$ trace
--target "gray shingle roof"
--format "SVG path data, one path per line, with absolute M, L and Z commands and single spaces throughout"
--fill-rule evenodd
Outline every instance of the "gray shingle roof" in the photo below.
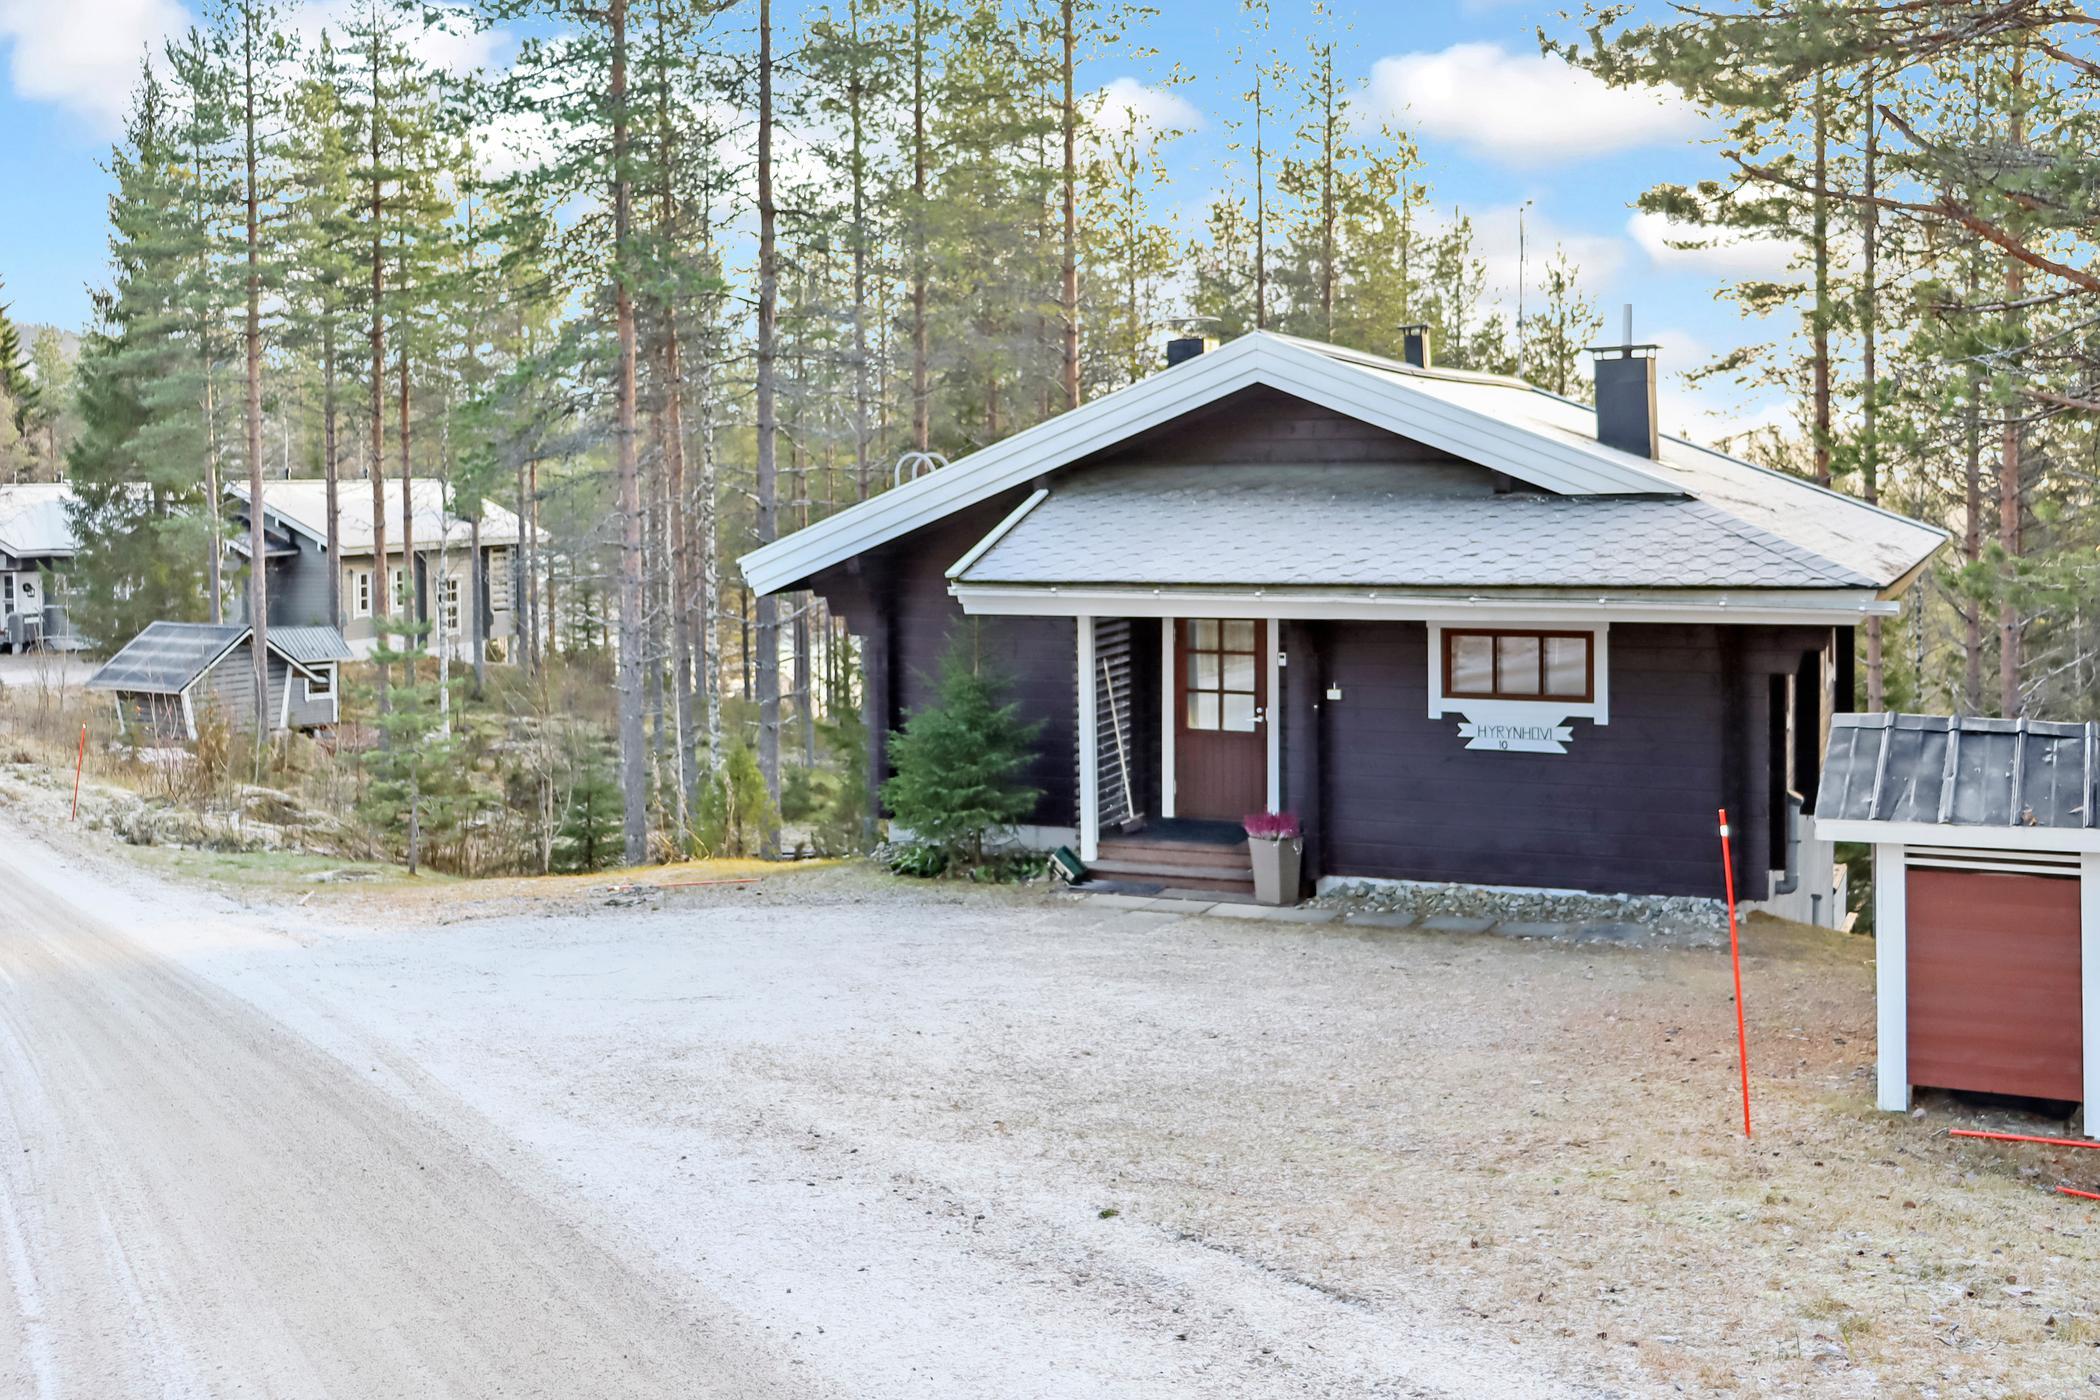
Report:
M 2007 828 L 2093 828 L 2096 759 L 2100 759 L 2100 725 L 1898 714 L 1835 715 L 1816 808 L 1817 818 Z
M 204 672 L 213 660 L 247 633 L 245 625 L 155 621 L 121 649 L 88 680 L 89 689 L 177 694 Z
M 1067 479 L 959 576 L 966 583 L 1482 587 L 1868 588 L 1875 581 L 1693 497 L 1555 497 L 1527 492 L 1498 495 L 1405 467 L 1137 466 L 1108 469 Z
M 341 633 L 332 627 L 321 625 L 271 625 L 266 634 L 269 647 L 280 652 L 296 663 L 310 665 L 351 659 L 352 653 Z

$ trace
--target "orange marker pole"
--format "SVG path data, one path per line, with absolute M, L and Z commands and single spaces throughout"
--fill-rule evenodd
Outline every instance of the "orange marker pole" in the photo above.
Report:
M 76 778 L 73 790 L 71 816 L 71 820 L 77 821 L 78 799 L 82 771 L 84 767 L 84 756 L 88 725 L 84 722 L 81 728 L 76 765 Z
M 1948 1136 L 1996 1141 L 2031 1143 L 2078 1149 L 2100 1150 L 2100 1141 L 2080 1140 L 1976 1130 L 1950 1129 Z
M 1736 900 L 1734 888 L 1729 824 L 1726 809 L 1721 808 L 1718 815 L 1727 901 L 1741 1074 L 1744 1133 L 1747 1139 L 1752 1135 L 1746 1025 L 1744 1012 Z
M 2100 1193 L 2096 1193 L 2078 1190 L 2065 1186 L 2059 1185 L 2056 1189 L 2059 1194 L 2070 1197 L 2096 1201 L 2100 1201 Z

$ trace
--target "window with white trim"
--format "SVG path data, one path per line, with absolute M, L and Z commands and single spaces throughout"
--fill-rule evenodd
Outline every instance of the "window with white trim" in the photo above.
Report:
M 446 635 L 455 636 L 461 632 L 461 580 L 457 575 L 449 574 L 441 579 L 442 624 Z
M 372 571 L 368 569 L 351 570 L 351 616 L 362 618 L 371 616 L 373 603 L 372 590 Z
M 399 612 L 407 607 L 409 595 L 405 568 L 396 567 L 390 570 L 391 586 L 391 602 L 394 609 Z
M 513 572 L 512 551 L 506 547 L 494 547 L 487 551 L 487 570 L 489 606 L 492 611 L 509 611 L 513 604 Z
M 321 671 L 309 676 L 305 680 L 305 695 L 308 700 L 328 698 L 333 693 L 332 674 L 326 671 Z

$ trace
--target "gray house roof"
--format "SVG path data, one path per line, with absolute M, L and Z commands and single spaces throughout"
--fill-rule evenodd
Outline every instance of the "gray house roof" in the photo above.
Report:
M 1508 494 L 1383 467 L 1135 466 L 1084 474 L 1054 489 L 954 576 L 968 584 L 1100 584 L 1303 586 L 1734 588 L 1873 588 L 1875 580 L 1695 497 Z
M 2083 830 L 2095 827 L 2095 790 L 2100 771 L 2100 725 L 1900 714 L 1833 716 L 1831 737 L 1816 804 L 1816 820 L 2024 830 Z
M 60 484 L 0 484 L 0 551 L 24 558 L 58 556 L 71 557 L 79 546 L 67 512 L 73 497 L 71 486 Z
M 108 660 L 87 682 L 88 689 L 156 694 L 180 694 L 252 633 L 248 625 L 154 621 Z M 326 662 L 350 659 L 349 647 L 338 632 L 326 626 L 288 626 L 269 629 L 267 646 L 303 672 Z
M 1807 481 L 1675 438 L 1663 437 L 1653 460 L 1600 442 L 1595 409 L 1504 376 L 1417 367 L 1331 345 L 1258 331 L 1094 400 L 753 551 L 740 561 L 746 578 L 761 593 L 775 592 L 969 507 L 1030 488 L 1045 489 L 1057 507 L 1027 532 L 1033 541 L 1068 515 L 1061 497 L 1081 489 L 1084 476 L 1063 471 L 1242 391 L 1260 386 L 1338 412 L 1566 501 L 1692 502 L 1706 511 L 1632 513 L 1615 518 L 1626 532 L 1637 519 L 1664 531 L 1645 551 L 1654 554 L 1721 545 L 1729 562 L 1751 561 L 1751 574 L 1718 581 L 1727 588 L 1822 588 L 1890 597 L 1947 541 L 1945 532 Z M 1161 574 L 1184 573 L 1179 515 L 1135 523 L 1142 550 L 1117 560 L 1099 541 L 1075 541 L 1071 548 L 1099 548 L 1105 557 L 1090 577 L 1139 584 Z M 993 567 L 1015 579 L 1051 566 L 1031 541 L 1028 552 L 993 561 L 997 545 L 981 545 L 957 581 L 997 587 Z M 1480 541 L 1478 548 L 1452 557 L 1462 570 L 1446 578 L 1411 577 L 1412 586 L 1488 587 L 1474 576 L 1501 577 L 1486 559 L 1496 548 Z M 1546 511 L 1503 497 L 1495 521 L 1520 533 L 1539 530 Z M 1302 521 L 1320 502 L 1302 501 L 1289 507 L 1298 531 L 1280 553 L 1295 563 L 1306 540 Z M 1721 569 L 1678 557 L 1670 561 L 1679 580 L 1699 577 L 1712 588 Z M 1227 570 L 1237 584 L 1282 585 L 1283 579 L 1248 576 L 1257 559 L 1237 554 Z M 1228 501 L 1175 500 L 1193 518 L 1233 509 Z M 1776 567 L 1765 538 L 1792 552 L 1785 568 Z M 1107 500 L 1096 497 L 1082 523 L 1091 527 Z M 1607 579 L 1585 574 L 1575 587 L 1611 587 Z M 1524 546 L 1521 540 L 1501 555 L 1512 560 Z M 1821 581 L 1803 584 L 1802 573 L 1821 573 Z M 1564 552 L 1556 566 L 1581 562 Z M 1163 503 L 1132 498 L 1133 508 Z

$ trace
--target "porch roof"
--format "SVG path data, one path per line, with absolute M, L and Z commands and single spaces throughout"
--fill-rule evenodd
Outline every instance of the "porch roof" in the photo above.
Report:
M 1881 582 L 1693 496 L 1575 496 L 1470 490 L 1443 481 L 1411 488 L 1387 469 L 1325 466 L 1137 466 L 1084 475 L 1036 496 L 950 571 L 957 585 L 1338 588 L 1875 589 Z

